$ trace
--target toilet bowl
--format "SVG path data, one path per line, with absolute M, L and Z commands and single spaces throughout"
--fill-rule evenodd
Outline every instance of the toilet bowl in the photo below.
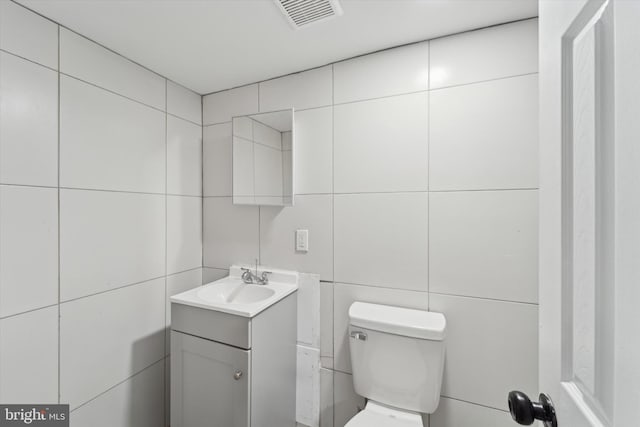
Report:
M 423 427 L 421 413 L 433 413 L 438 406 L 444 365 L 446 320 L 443 314 L 418 310 L 359 302 L 354 302 L 349 309 L 349 343 L 355 392 L 368 399 L 367 406 L 347 423 L 345 427 Z

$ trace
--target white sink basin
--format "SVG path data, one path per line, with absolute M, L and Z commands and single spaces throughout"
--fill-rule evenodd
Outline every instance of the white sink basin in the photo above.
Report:
M 297 290 L 297 273 L 282 271 L 274 271 L 270 276 L 269 285 L 245 284 L 240 277 L 241 271 L 239 266 L 235 266 L 230 269 L 230 275 L 222 279 L 176 295 L 171 297 L 171 302 L 199 307 L 247 317 L 253 317 L 270 306 Z
M 205 286 L 197 292 L 197 296 L 203 300 L 212 303 L 224 303 L 247 304 L 259 302 L 271 297 L 275 294 L 275 290 L 271 288 L 265 287 L 269 285 L 244 284 L 244 283 L 235 279 L 222 279 Z

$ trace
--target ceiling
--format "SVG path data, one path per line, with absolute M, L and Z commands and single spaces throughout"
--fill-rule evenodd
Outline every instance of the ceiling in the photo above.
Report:
M 288 23 L 273 0 L 17 0 L 22 4 L 156 72 L 199 93 L 203 94 L 264 80 L 390 47 L 501 23 L 537 16 L 537 0 L 341 0 L 344 15 L 295 31 Z

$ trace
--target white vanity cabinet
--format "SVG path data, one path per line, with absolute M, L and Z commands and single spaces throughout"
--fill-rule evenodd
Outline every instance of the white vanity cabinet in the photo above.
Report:
M 296 339 L 296 320 L 297 296 L 294 292 L 253 317 L 248 317 L 172 302 L 171 307 L 171 427 L 295 427 Z

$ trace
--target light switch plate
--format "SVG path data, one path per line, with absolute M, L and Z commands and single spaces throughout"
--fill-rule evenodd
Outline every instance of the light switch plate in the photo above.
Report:
M 296 251 L 301 252 L 308 252 L 309 248 L 309 235 L 308 230 L 304 229 L 299 229 L 297 230 L 296 231 Z

